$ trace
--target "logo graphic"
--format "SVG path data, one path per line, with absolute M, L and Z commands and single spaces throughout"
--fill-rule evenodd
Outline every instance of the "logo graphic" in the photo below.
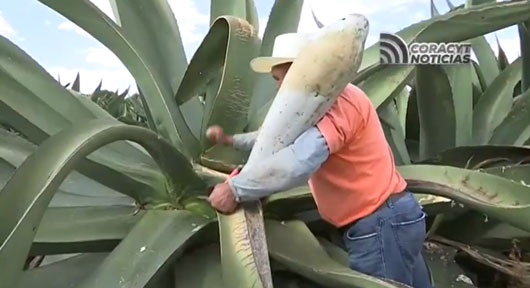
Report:
M 429 65 L 458 64 L 465 64 L 470 63 L 471 57 L 471 45 L 467 43 L 429 43 L 413 42 L 408 45 L 402 38 L 397 35 L 389 33 L 380 33 L 380 63 L 392 65 L 399 64 Z

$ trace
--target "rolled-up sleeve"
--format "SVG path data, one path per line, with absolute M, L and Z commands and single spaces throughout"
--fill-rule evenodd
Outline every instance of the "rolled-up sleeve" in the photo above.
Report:
M 285 191 L 304 184 L 308 181 L 311 176 L 322 164 L 328 158 L 329 150 L 326 141 L 320 131 L 315 127 L 311 127 L 295 140 L 293 144 L 279 151 L 258 165 L 245 169 L 238 175 L 230 179 L 228 183 L 239 202 L 256 200 L 270 195 L 277 192 Z

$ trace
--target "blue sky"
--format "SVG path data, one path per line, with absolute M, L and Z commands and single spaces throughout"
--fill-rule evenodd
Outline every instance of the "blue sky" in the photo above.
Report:
M 81 29 L 62 16 L 36 0 L 4 0 L 0 7 L 0 35 L 8 38 L 36 60 L 56 79 L 59 75 L 62 83 L 71 82 L 77 73 L 81 73 L 81 92 L 91 92 L 103 78 L 103 88 L 113 90 L 123 90 L 130 86 L 134 87 L 134 80 L 113 53 Z M 299 27 L 300 32 L 310 32 L 317 29 L 311 16 L 310 7 L 312 7 L 322 22 L 328 23 L 348 13 L 356 12 L 366 15 L 370 22 L 370 32 L 367 45 L 377 42 L 379 32 L 395 32 L 414 23 L 430 17 L 430 0 L 305 0 Z M 206 33 L 209 25 L 209 10 L 210 0 L 168 0 L 177 19 L 180 28 L 188 59 L 190 59 Z M 499 39 L 511 62 L 520 55 L 517 28 L 509 27 L 486 36 L 497 54 L 495 34 Z M 255 0 L 260 20 L 260 29 L 262 34 L 274 0 Z M 109 0 L 90 0 L 108 14 L 112 16 Z M 445 0 L 434 0 L 439 10 L 443 12 L 448 10 Z M 462 4 L 466 0 L 452 0 L 453 4 Z

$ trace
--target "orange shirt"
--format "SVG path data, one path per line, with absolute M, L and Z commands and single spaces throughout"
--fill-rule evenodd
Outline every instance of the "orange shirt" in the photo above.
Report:
M 316 126 L 324 136 L 330 150 L 330 154 L 328 158 L 309 180 L 309 184 L 319 211 L 323 219 L 338 227 L 343 226 L 372 213 L 385 201 L 390 194 L 403 191 L 406 187 L 406 183 L 395 167 L 392 151 L 385 138 L 377 113 L 370 100 L 362 90 L 350 83 L 339 96 L 335 103 Z

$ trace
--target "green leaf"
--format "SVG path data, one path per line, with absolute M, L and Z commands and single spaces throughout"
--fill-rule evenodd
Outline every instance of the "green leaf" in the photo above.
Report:
M 415 66 L 409 65 L 398 65 L 394 66 L 388 66 L 375 73 L 364 81 L 358 85 L 367 95 L 370 99 L 372 103 L 376 108 L 386 101 L 390 101 L 392 97 L 397 95 L 396 91 L 401 91 L 410 80 L 413 75 L 412 72 Z
M 78 92 L 80 91 L 80 76 L 79 71 L 71 87 L 72 90 Z
M 221 254 L 222 272 L 225 286 L 237 288 L 252 287 L 272 287 L 272 279 L 266 242 L 264 235 L 264 228 L 262 223 L 261 204 L 252 202 L 246 203 L 242 207 L 230 215 L 218 214 Z
M 455 6 L 450 0 L 446 0 L 446 2 L 448 6 L 450 9 L 451 10 L 455 10 L 456 7 Z
M 161 71 L 159 76 L 166 78 L 165 80 L 171 84 L 172 95 L 177 91 L 187 66 L 187 60 L 176 19 L 167 1 L 118 0 L 111 0 L 114 14 L 122 29 L 127 38 L 133 41 L 135 46 L 144 53 L 150 50 L 156 49 L 156 54 L 151 54 L 147 57 L 156 62 Z
M 58 12 L 85 30 L 111 50 L 123 63 L 133 76 L 141 89 L 147 103 L 158 132 L 186 155 L 194 158 L 198 157 L 200 150 L 196 139 L 191 132 L 173 97 L 179 82 L 178 76 L 182 71 L 183 67 L 174 63 L 182 63 L 182 51 L 179 47 L 179 37 L 173 17 L 166 1 L 142 1 L 142 6 L 129 4 L 132 1 L 124 1 L 123 6 L 118 2 L 118 12 L 124 11 L 124 24 L 135 26 L 120 27 L 88 0 L 75 0 L 66 2 L 59 0 L 38 0 Z M 174 54 L 170 59 L 177 59 L 173 62 L 165 59 Z M 161 33 L 161 28 L 168 32 Z M 173 70 L 173 74 L 168 73 Z M 133 16 L 142 14 L 138 17 Z
M 403 133 L 403 135 L 405 135 L 406 129 L 406 120 L 408 108 L 409 95 L 409 91 L 407 89 L 403 89 L 400 93 L 396 95 L 395 99 L 397 111 L 399 119 Z
M 521 165 L 517 164 L 517 165 L 502 166 L 498 167 L 493 167 L 484 169 L 484 173 L 485 172 L 495 175 L 501 176 L 508 179 L 518 182 L 523 183 L 530 183 L 530 164 L 525 164 Z M 527 163 L 530 159 L 528 157 L 526 161 Z
M 112 122 L 119 123 L 105 111 L 86 97 L 68 91 L 62 87 L 39 65 L 24 52 L 4 38 L 0 37 L 0 78 L 0 85 L 4 91 L 0 100 L 0 121 L 9 124 L 35 144 L 40 144 L 50 136 L 75 123 L 83 123 L 99 117 L 107 119 Z M 123 142 L 117 142 L 107 146 L 90 155 L 76 167 L 79 172 L 117 191 L 135 193 L 139 193 L 155 189 L 161 175 L 155 175 L 146 183 L 127 172 L 132 172 L 157 169 L 156 165 L 151 158 L 131 145 Z
M 73 288 L 77 287 L 78 283 L 82 281 L 98 266 L 99 266 L 108 254 L 106 253 L 94 253 L 92 254 L 83 254 L 72 257 L 68 259 L 33 269 L 25 272 L 18 287 L 23 288 L 31 288 L 35 287 L 46 288 Z
M 275 39 L 280 34 L 296 32 L 299 24 L 303 0 L 275 0 L 269 16 L 267 25 L 265 29 L 259 55 L 262 56 L 271 56 Z M 249 124 L 248 131 L 255 131 L 260 127 L 265 115 L 269 108 L 276 93 L 276 86 L 274 81 L 270 74 L 257 74 L 251 101 L 249 113 Z
M 404 131 L 400 123 L 396 106 L 393 100 L 388 103 L 384 104 L 378 110 L 378 114 L 381 120 L 384 133 L 394 155 L 394 160 L 396 165 L 404 165 L 411 164 L 410 156 L 409 156 L 405 142 L 405 138 Z M 406 89 L 399 93 L 407 93 Z
M 255 5 L 254 0 L 246 0 L 246 19 L 253 27 L 257 34 L 260 30 L 259 23 L 259 18 L 257 9 Z
M 446 165 L 464 168 L 473 169 L 486 168 L 491 165 L 509 165 L 518 163 L 526 159 L 528 160 L 528 155 L 530 155 L 530 148 L 528 147 L 507 146 L 497 145 L 484 145 L 480 146 L 464 146 L 451 149 L 442 152 L 431 158 L 422 161 L 422 164 Z
M 475 106 L 473 114 L 473 142 L 476 144 L 486 144 L 491 138 L 494 130 L 505 118 L 511 109 L 513 100 L 513 90 L 518 81 L 521 79 L 521 58 L 518 58 L 496 78 L 488 88 L 484 92 Z
M 472 80 L 473 98 L 473 108 L 479 100 L 483 93 L 483 81 L 478 65 L 474 60 L 472 63 L 473 67 L 471 73 Z
M 472 124 L 472 117 L 471 70 L 469 65 L 461 66 L 454 65 L 449 67 L 433 66 L 418 66 L 416 69 L 416 91 L 419 115 L 420 127 L 420 159 L 431 157 L 437 153 L 447 149 L 462 145 L 469 144 L 470 140 Z
M 499 74 L 500 72 L 498 64 L 497 59 L 491 47 L 488 42 L 484 36 L 480 36 L 469 40 L 467 42 L 471 43 L 474 52 L 477 58 L 479 64 L 479 68 L 484 78 L 485 84 L 487 86 L 491 85 L 494 80 Z
M 523 92 L 527 91 L 530 87 L 530 51 L 530 35 L 530 20 L 526 20 L 528 21 L 523 22 L 518 25 L 518 28 L 520 40 L 520 47 L 522 62 L 523 62 L 522 67 L 522 84 L 521 91 Z
M 529 110 L 530 106 L 530 90 L 528 90 L 523 94 L 522 94 L 518 101 L 514 103 L 513 107 L 504 120 L 494 131 L 489 143 L 503 145 L 515 145 L 520 146 L 530 139 L 530 115 Z
M 495 2 L 495 0 L 466 0 L 466 7 L 480 5 L 484 4 L 489 3 Z
M 215 21 L 192 59 L 184 77 L 183 82 L 176 95 L 178 102 L 186 101 L 206 90 L 206 95 L 200 135 L 202 145 L 209 147 L 205 134 L 207 128 L 213 125 L 220 125 L 228 134 L 241 133 L 246 125 L 247 114 L 253 82 L 253 77 L 250 76 L 250 60 L 257 55 L 259 40 L 257 33 L 251 25 L 244 20 L 230 16 L 224 16 Z
M 433 0 L 430 0 L 431 17 L 435 17 L 440 15 L 439 11 L 437 10 L 436 5 L 435 5 Z
M 530 231 L 530 224 L 527 220 L 530 214 L 530 187 L 501 177 L 485 173 L 465 169 L 446 166 L 413 165 L 411 166 L 402 166 L 398 167 L 399 172 L 403 175 L 407 182 L 411 191 L 446 197 L 461 203 L 468 207 L 481 212 L 493 218 L 503 221 L 526 231 Z
M 496 35 L 496 41 L 498 49 L 498 62 L 499 70 L 501 71 L 507 68 L 509 65 L 510 64 L 504 51 L 502 48 L 498 39 Z
M 14 285 L 21 273 L 25 257 L 28 253 L 37 228 L 46 209 L 56 190 L 76 164 L 87 155 L 104 145 L 121 140 L 129 140 L 137 142 L 143 146 L 156 161 L 160 168 L 168 176 L 168 185 L 173 189 L 166 193 L 164 189 L 158 194 L 135 195 L 142 200 L 175 202 L 177 197 L 205 189 L 201 179 L 193 172 L 191 164 L 169 143 L 160 139 L 158 135 L 147 129 L 135 126 L 111 123 L 104 120 L 95 120 L 63 130 L 40 145 L 37 151 L 27 158 L 0 192 L 0 211 L 2 211 L 2 224 L 0 228 L 0 276 L 8 286 Z
M 33 255 L 41 255 L 96 252 L 106 252 L 110 251 L 123 239 L 144 213 L 144 211 L 135 212 L 136 207 L 112 206 L 107 207 L 74 207 L 50 208 L 46 210 L 35 236 L 30 254 Z
M 108 188 L 73 170 L 61 185 L 58 191 L 50 203 L 50 207 L 95 206 L 101 206 L 120 205 L 131 206 L 135 204 L 133 199 Z M 3 187 L 17 168 L 21 165 L 26 158 L 36 150 L 36 146 L 21 137 L 0 128 L 0 176 L 0 187 Z
M 436 234 L 452 240 L 463 242 L 470 245 L 478 245 L 482 247 L 499 250 L 510 251 L 513 247 L 513 238 L 523 240 L 519 247 L 524 246 L 529 247 L 524 239 L 530 238 L 530 233 L 526 231 L 516 228 L 508 224 L 475 211 L 469 211 L 452 219 L 444 221 L 437 230 Z
M 188 245 L 200 237 L 201 233 L 210 222 L 204 218 L 185 211 L 156 211 L 152 210 L 147 212 L 126 237 L 105 259 L 97 269 L 79 285 L 80 288 L 89 287 L 144 287 L 151 279 L 164 271 L 165 267 L 180 255 Z
M 304 185 L 283 192 L 275 193 L 263 200 L 264 213 L 268 216 L 265 218 L 278 218 L 283 219 L 290 218 L 294 215 L 301 212 L 312 210 L 317 208 L 314 200 L 308 185 Z
M 247 13 L 247 5 L 246 0 L 227 0 L 223 1 L 211 0 L 210 5 L 210 24 L 212 25 L 219 17 L 228 16 L 234 16 L 238 18 L 246 19 Z
M 402 285 L 396 286 L 377 278 L 360 273 L 352 269 L 337 262 L 330 257 L 315 237 L 303 222 L 297 220 L 280 222 L 272 220 L 266 220 L 267 241 L 271 257 L 276 261 L 287 267 L 287 269 L 315 282 L 326 287 L 361 287 L 365 288 L 380 287 L 403 287 Z
M 226 287 L 223 281 L 219 244 L 217 243 L 193 251 L 184 255 L 175 261 L 174 271 L 175 287 L 198 288 L 211 287 L 222 288 Z
M 502 2 L 463 9 L 458 9 L 442 15 L 438 17 L 429 19 L 412 25 L 405 28 L 395 34 L 401 36 L 406 43 L 417 42 L 458 42 L 466 40 L 492 32 L 515 24 L 527 19 L 530 12 L 530 6 L 524 1 Z M 366 49 L 363 55 L 363 60 L 359 70 L 362 71 L 368 68 L 379 69 L 383 67 L 379 62 L 379 42 Z

